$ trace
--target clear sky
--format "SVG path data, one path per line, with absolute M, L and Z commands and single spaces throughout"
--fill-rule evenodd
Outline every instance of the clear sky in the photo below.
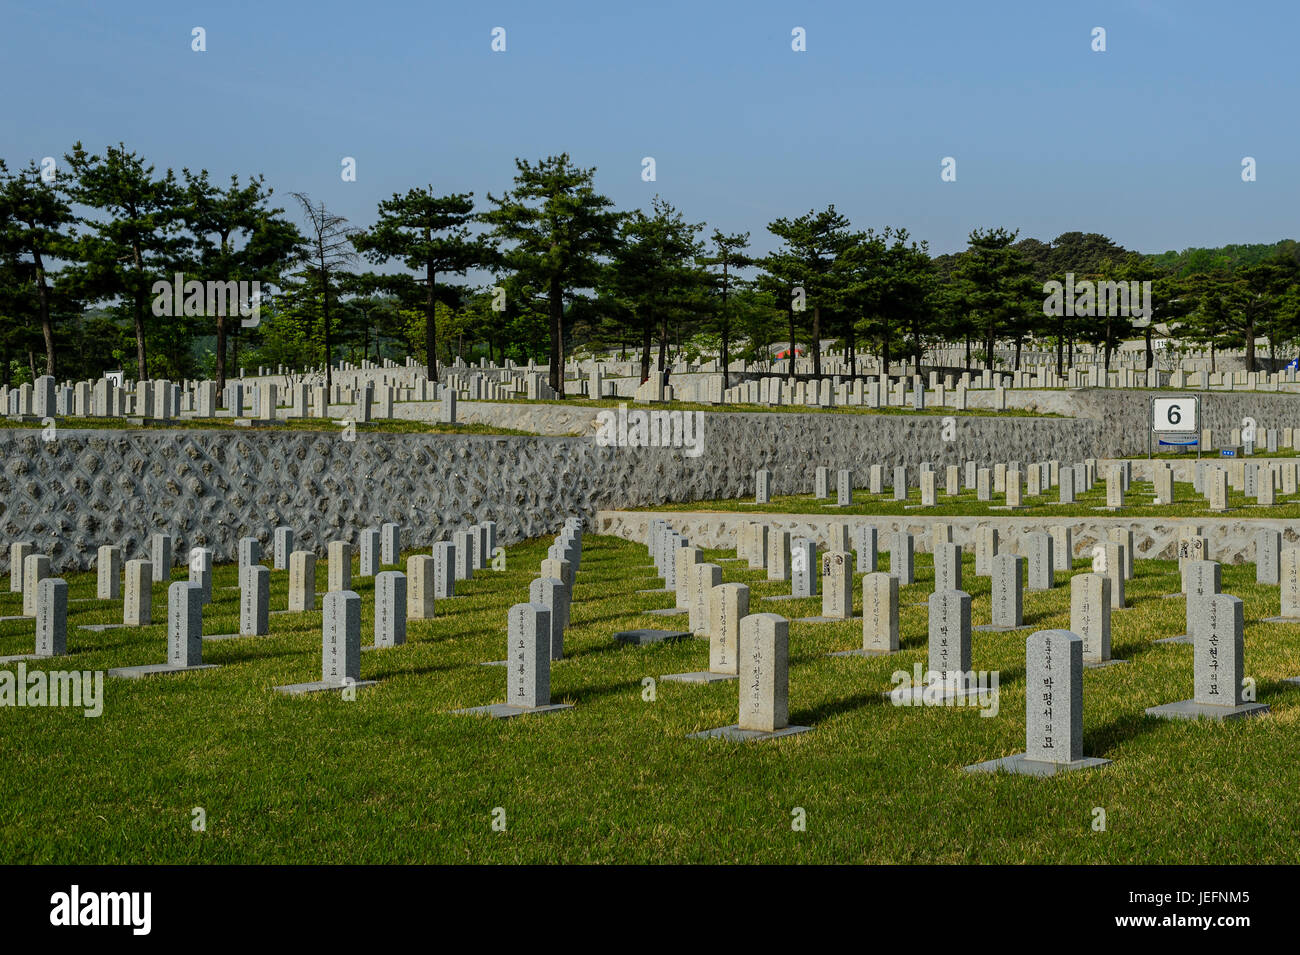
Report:
M 597 167 L 596 185 L 622 208 L 646 207 L 657 192 L 709 229 L 749 230 L 760 253 L 772 247 L 766 223 L 833 203 L 859 227 L 904 226 L 938 253 L 960 250 L 973 227 L 1005 226 L 1045 240 L 1071 230 L 1103 232 L 1127 248 L 1148 252 L 1295 237 L 1300 195 L 1300 126 L 1296 117 L 1300 6 L 1293 2 L 1217 3 L 1184 0 L 843 2 L 511 2 L 447 4 L 386 0 L 18 2 L 0 2 L 0 154 L 12 165 L 63 153 L 78 139 L 95 152 L 121 140 L 161 168 L 206 168 L 217 177 L 262 172 L 288 209 L 290 191 L 303 190 L 360 226 L 372 224 L 378 200 L 418 184 L 485 197 L 509 187 L 515 159 L 567 151 L 579 165 Z M 957 182 L 941 182 L 940 162 L 949 155 L 957 160 Z M 1257 159 L 1257 182 L 1243 183 L 1240 164 L 1246 155 Z M 339 176 L 344 156 L 357 159 L 357 182 Z M 1092 52 L 1092 29 L 1105 27 L 1107 52 Z M 191 51 L 193 27 L 205 28 L 207 52 Z M 493 27 L 506 29 L 506 52 L 491 51 Z M 642 181 L 642 158 L 655 158 L 657 181 Z M 793 28 L 806 30 L 806 52 L 791 50 Z

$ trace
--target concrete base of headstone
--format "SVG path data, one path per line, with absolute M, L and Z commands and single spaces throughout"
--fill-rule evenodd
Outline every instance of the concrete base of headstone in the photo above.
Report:
M 737 725 L 730 725 L 688 735 L 687 739 L 722 739 L 739 742 L 769 740 L 803 733 L 811 731 L 812 727 L 795 725 L 786 727 L 775 731 L 748 730 L 742 729 Z
M 1042 777 L 1068 772 L 1096 768 L 1110 764 L 1112 760 L 1093 757 L 1088 757 L 1072 762 L 1060 763 L 1027 759 L 1024 753 L 963 767 L 966 772 L 977 773 L 990 773 L 1001 772 Z
M 406 646 L 406 643 L 400 644 L 377 646 L 373 644 L 361 647 L 360 652 L 365 653 L 377 650 L 394 649 Z M 506 661 L 501 661 L 499 662 L 503 663 Z
M 273 687 L 275 691 L 289 695 L 299 695 L 329 691 L 339 691 L 350 688 L 362 688 L 376 685 L 380 681 L 372 680 L 365 680 L 343 684 L 318 681 Z
M 636 594 L 655 594 L 676 593 L 676 589 L 664 587 L 665 588 L 659 588 L 639 590 L 635 591 Z
M 229 633 L 221 634 L 203 634 L 201 638 L 205 641 L 217 641 L 244 638 L 244 637 L 251 638 L 255 636 L 251 634 Z
M 1167 638 L 1163 638 L 1153 641 L 1154 644 L 1191 644 L 1194 642 L 1192 637 L 1187 634 L 1181 634 L 1176 636 Z
M 284 609 L 282 610 L 274 610 L 268 611 L 268 616 L 277 616 L 293 614 L 314 613 L 320 612 L 318 608 L 308 608 L 300 611 Z M 438 598 L 440 603 L 445 598 Z
M 1223 706 L 1202 704 L 1190 699 L 1145 709 L 1146 715 L 1164 719 L 1193 719 L 1204 718 L 1219 721 L 1262 715 L 1269 712 L 1269 705 L 1253 702 L 1238 706 Z
M 1291 624 L 1300 623 L 1300 618 L 1292 617 L 1277 616 L 1275 617 L 1263 618 L 1261 622 L 1276 624 Z
M 818 616 L 799 618 L 795 618 L 795 622 L 814 623 L 829 623 L 842 622 L 852 620 L 861 620 L 861 615 L 856 615 L 845 617 L 830 617 L 818 615 Z
M 638 629 L 634 630 L 616 632 L 612 638 L 615 642 L 640 646 L 661 642 L 683 640 L 692 638 L 693 634 L 688 631 L 682 631 L 651 629 Z
M 1300 676 L 1296 677 L 1284 678 L 1282 682 L 1290 683 L 1295 685 L 1300 686 Z
M 988 632 L 997 633 L 1012 632 L 1024 630 L 1032 630 L 1036 628 L 1032 625 L 1008 626 L 994 625 L 990 624 L 988 625 L 978 625 L 971 628 L 973 632 Z
M 663 616 L 674 616 L 686 614 L 689 612 L 687 608 L 664 608 L 645 611 L 648 615 Z
M 1128 660 L 1112 658 L 1102 661 L 1083 661 L 1083 665 L 1085 669 L 1093 669 L 1102 668 L 1117 664 L 1125 664 L 1129 662 Z
M 573 704 L 552 704 L 545 706 L 532 708 L 505 704 L 491 704 L 491 705 L 455 710 L 451 712 L 456 715 L 483 715 L 498 719 L 504 719 L 527 714 L 545 714 L 574 708 Z
M 718 673 L 707 671 L 698 671 L 694 672 L 661 675 L 659 679 L 663 681 L 706 684 L 716 682 L 737 680 L 739 675 L 733 674 Z
M 135 679 L 150 675 L 176 673 L 204 670 L 218 668 L 216 664 L 201 664 L 194 666 L 180 666 L 167 663 L 157 664 L 132 666 L 107 670 L 107 677 L 112 678 L 126 678 Z
M 892 655 L 901 651 L 894 651 L 858 648 L 853 650 L 833 652 L 827 654 L 827 656 L 836 657 L 875 657 Z
M 124 628 L 131 625 L 115 623 L 113 624 L 78 625 L 78 629 L 97 633 L 111 630 Z
M 1027 509 L 1025 505 L 1018 505 L 1014 506 L 1008 505 L 990 505 L 988 509 L 994 511 L 1018 511 Z
M 783 595 L 779 595 L 767 596 L 760 598 L 765 601 L 781 601 L 794 600 L 813 599 L 818 595 L 812 595 L 807 597 L 797 596 L 790 594 L 785 594 Z
M 486 666 L 507 666 L 509 662 L 508 660 L 496 660 L 492 661 L 485 661 L 480 663 L 479 665 Z
M 24 621 L 29 621 L 35 624 L 35 618 L 22 615 L 17 615 L 13 616 L 0 616 L 0 623 Z
M 0 657 L 0 664 L 7 664 L 42 659 L 35 654 L 21 654 L 15 655 Z M 54 659 L 52 658 L 43 658 L 46 659 Z

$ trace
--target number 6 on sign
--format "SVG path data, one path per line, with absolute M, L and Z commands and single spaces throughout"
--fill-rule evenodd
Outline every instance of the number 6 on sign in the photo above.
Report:
M 1180 450 L 1194 448 L 1200 454 L 1199 397 L 1192 395 L 1153 397 L 1150 402 L 1151 423 L 1148 435 L 1148 453 L 1153 450 L 1151 444 L 1154 437 L 1160 446 L 1174 447 Z
M 1152 398 L 1152 430 L 1156 432 L 1167 432 L 1182 433 L 1198 431 L 1197 415 L 1198 409 L 1198 400 L 1194 397 L 1181 397 L 1177 398 Z

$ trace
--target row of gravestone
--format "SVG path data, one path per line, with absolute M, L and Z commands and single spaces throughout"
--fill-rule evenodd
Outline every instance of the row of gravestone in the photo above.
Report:
M 201 609 L 212 601 L 213 551 L 197 548 L 191 552 L 188 580 L 172 582 L 168 590 L 166 663 L 109 670 L 109 676 L 130 677 L 211 667 L 202 662 L 202 641 L 268 634 L 270 613 L 299 613 L 315 610 L 315 553 L 293 550 L 293 529 L 282 526 L 274 530 L 274 567 L 289 573 L 288 606 L 284 611 L 269 610 L 270 568 L 263 565 L 260 540 L 249 536 L 239 541 L 240 632 L 204 635 Z M 375 577 L 375 648 L 404 644 L 407 619 L 431 619 L 436 600 L 455 597 L 455 581 L 472 579 L 474 571 L 488 568 L 489 556 L 496 552 L 494 522 L 487 521 L 456 532 L 453 540 L 434 543 L 431 555 L 410 555 L 405 573 L 380 570 L 401 560 L 401 525 L 390 523 L 361 532 L 360 575 Z M 335 688 L 360 680 L 360 597 L 351 589 L 351 542 L 335 541 L 329 545 L 328 589 L 321 602 L 324 659 L 321 682 L 278 688 L 290 693 Z M 56 656 L 67 653 L 67 583 L 49 575 L 50 561 L 28 541 L 11 544 L 11 572 L 10 591 L 23 595 L 22 615 L 1 620 L 33 620 L 36 626 L 35 653 L 1 658 L 0 663 Z M 123 599 L 123 623 L 86 625 L 91 631 L 152 625 L 153 567 L 166 568 L 161 580 L 170 578 L 172 539 L 159 533 L 151 538 L 151 560 L 131 560 L 122 565 L 120 548 L 105 545 L 97 554 L 97 600 Z
M 1229 509 L 1228 488 L 1234 489 L 1261 506 L 1270 506 L 1276 503 L 1279 491 L 1284 497 L 1295 496 L 1300 480 L 1300 463 L 1293 460 L 1253 462 L 1237 460 L 1224 463 L 1198 460 L 1193 475 L 1193 487 L 1195 492 L 1205 497 L 1210 511 L 1223 512 Z M 1172 482 L 1166 481 L 1170 488 L 1167 492 L 1161 492 L 1161 485 L 1157 484 L 1157 496 L 1163 503 L 1167 503 L 1161 495 L 1167 493 L 1172 501 Z
M 14 418 L 95 417 L 123 417 L 156 420 L 217 417 L 218 412 L 216 383 L 212 381 L 187 381 L 183 385 L 164 380 L 143 380 L 126 389 L 108 378 L 58 385 L 52 376 L 39 376 L 34 383 L 12 388 L 0 387 L 0 412 Z M 249 416 L 270 423 L 284 417 L 328 417 L 341 406 L 349 406 L 352 419 L 361 422 L 394 417 L 394 402 L 440 400 L 439 421 L 456 422 L 456 390 L 421 378 L 409 389 L 370 382 L 355 388 L 337 384 L 331 387 L 299 381 L 287 386 L 288 404 L 281 406 L 279 386 L 273 382 L 246 383 L 238 380 L 228 382 L 221 396 L 228 418 L 241 419 Z M 503 400 L 525 389 L 521 375 L 517 383 L 509 387 L 494 382 L 470 392 L 491 400 Z
M 659 566 L 695 583 L 688 598 L 692 632 L 710 638 L 710 670 L 704 674 L 675 674 L 664 677 L 701 682 L 743 674 L 739 724 L 700 734 L 746 739 L 806 731 L 806 727 L 788 727 L 788 621 L 774 614 L 749 614 L 749 590 L 744 584 L 721 584 L 720 567 L 691 560 L 691 548 L 664 522 L 655 522 L 650 549 Z M 509 614 L 507 703 L 465 711 L 504 716 L 566 708 L 549 703 L 549 661 L 561 658 L 572 585 L 581 551 L 581 527 L 574 519 L 552 546 L 527 603 L 513 606 Z M 1183 638 L 1196 646 L 1196 694 L 1192 700 L 1149 709 L 1151 715 L 1228 717 L 1266 712 L 1268 708 L 1242 699 L 1242 617 L 1239 599 L 1218 593 L 1218 564 L 1189 559 L 1184 569 L 1188 632 Z M 1110 578 L 1093 573 L 1072 578 L 1071 631 L 1044 631 L 1031 636 L 1027 649 L 1031 685 L 1050 665 L 1052 639 L 1064 646 L 1067 703 L 1080 714 L 1066 724 L 1065 740 L 1081 740 L 1081 693 L 1073 690 L 1075 668 L 1111 663 L 1109 656 Z M 970 596 L 960 589 L 960 552 L 952 542 L 941 542 L 936 554 L 936 589 L 929 599 L 929 665 L 943 693 L 959 692 L 959 675 L 970 673 Z M 277 688 L 288 693 L 366 684 L 359 682 L 360 596 L 343 589 L 326 594 L 322 625 L 322 681 Z M 168 662 L 110 671 L 112 677 L 201 668 L 202 604 L 211 595 L 201 582 L 178 581 L 169 589 Z M 863 646 L 858 655 L 886 654 L 898 651 L 898 576 L 870 571 L 863 578 Z M 36 581 L 37 653 L 46 656 L 66 651 L 67 586 L 64 581 L 47 577 Z M 389 571 L 376 577 L 375 647 L 405 642 L 405 575 Z M 982 629 L 1020 629 L 1021 557 L 1002 553 L 993 557 L 994 623 Z M 1051 728 L 1035 717 L 1032 700 L 1027 715 L 1027 754 L 1019 762 L 995 761 L 971 769 L 998 767 L 1041 774 Z M 848 552 L 835 550 L 822 557 L 823 593 L 847 593 Z M 243 596 L 263 589 L 255 580 L 270 572 L 260 562 L 253 538 L 241 547 L 240 588 Z M 400 530 L 390 524 L 379 530 L 394 557 L 400 552 Z M 1055 768 L 1072 768 L 1083 758 L 1072 742 Z M 1283 561 L 1294 578 L 1300 565 L 1300 548 L 1283 551 Z M 1125 568 L 1123 545 L 1110 545 L 1109 564 Z M 852 601 L 835 601 L 842 614 L 827 619 L 847 619 Z M 434 559 L 417 554 L 407 566 L 413 569 Z M 932 693 L 934 688 L 917 687 L 912 693 Z
M 966 462 L 964 470 L 957 465 L 946 465 L 943 474 L 943 493 L 951 498 L 966 490 L 975 490 L 978 502 L 992 502 L 995 494 L 1002 494 L 1004 503 L 998 507 L 1012 509 L 1024 506 L 1024 498 L 1044 495 L 1055 486 L 1058 504 L 1075 504 L 1077 494 L 1091 491 L 1098 479 L 1098 463 L 1094 458 L 1070 466 L 1053 460 L 1028 465 L 1023 473 L 1018 463 L 998 463 L 991 467 L 980 467 L 973 461 Z M 1255 462 L 1237 461 L 1224 464 L 1204 460 L 1195 464 L 1193 486 L 1196 493 L 1204 496 L 1211 511 L 1227 511 L 1229 486 L 1266 507 L 1276 503 L 1278 491 L 1284 496 L 1295 496 L 1300 478 L 1300 462 L 1292 460 Z M 1132 462 L 1112 462 L 1104 476 L 1107 510 L 1122 510 L 1132 481 Z M 1152 464 L 1153 501 L 1157 506 L 1176 503 L 1172 466 L 1158 461 Z M 921 465 L 917 479 L 921 508 L 939 504 L 939 472 L 929 463 Z M 836 507 L 852 506 L 855 487 L 854 473 L 847 468 L 834 471 Z M 895 501 L 907 501 L 911 474 L 905 465 L 894 466 L 890 486 Z M 769 504 L 773 493 L 771 470 L 763 469 L 755 473 L 755 504 Z M 831 498 L 831 468 L 815 468 L 813 499 L 822 500 Z M 869 466 L 866 490 L 875 496 L 885 493 L 886 475 L 883 465 Z
M 791 580 L 791 594 L 765 597 L 769 602 L 823 596 L 821 616 L 801 618 L 805 623 L 851 619 L 853 571 L 863 574 L 864 605 L 875 607 L 876 613 L 863 615 L 863 650 L 897 649 L 897 587 L 914 583 L 914 536 L 903 530 L 892 535 L 889 573 L 877 573 L 876 528 L 859 526 L 855 554 L 848 550 L 849 526 L 836 523 L 829 528 L 830 550 L 818 556 L 817 542 L 756 521 L 737 527 L 736 560 L 746 561 L 751 569 L 766 569 L 768 581 Z M 1023 628 L 1023 598 L 1026 563 L 1030 590 L 1050 590 L 1056 586 L 1054 566 L 1056 539 L 1045 531 L 1028 535 L 1029 557 L 999 553 L 997 528 L 983 527 L 976 530 L 975 574 L 991 577 L 991 622 L 980 629 L 1003 631 Z M 653 613 L 687 613 L 692 634 L 709 637 L 711 596 L 721 584 L 721 565 L 701 563 L 702 553 L 662 520 L 652 522 L 648 545 L 667 586 L 675 595 L 677 606 Z M 1128 541 L 1110 541 L 1096 550 L 1093 573 L 1072 577 L 1072 602 L 1078 605 L 1073 624 L 1088 640 L 1088 660 L 1109 659 L 1109 606 L 1123 607 L 1124 581 L 1132 576 L 1131 532 Z M 952 527 L 944 522 L 932 525 L 935 592 L 961 590 L 962 550 L 952 539 Z M 1069 554 L 1071 536 L 1068 528 L 1061 528 L 1061 546 Z
M 1076 494 L 1091 490 L 1098 478 L 1098 460 L 1090 458 L 1071 466 L 1056 460 L 1037 462 L 1022 466 L 1016 462 L 999 462 L 989 467 L 980 467 L 976 461 L 967 461 L 964 466 L 945 465 L 942 476 L 942 491 L 949 497 L 957 496 L 964 490 L 974 490 L 978 501 L 992 501 L 994 494 L 1003 494 L 1006 507 L 1021 507 L 1025 495 L 1040 496 L 1056 486 L 1060 503 L 1073 503 Z M 920 489 L 920 507 L 936 506 L 940 489 L 940 473 L 933 464 L 923 463 L 915 475 L 915 483 Z M 854 472 L 848 468 L 834 471 L 836 501 L 834 507 L 850 507 L 857 486 Z M 914 475 L 906 465 L 893 466 L 888 484 L 895 500 L 906 501 Z M 767 468 L 755 472 L 755 504 L 769 504 L 774 493 L 772 472 Z M 885 493 L 887 473 L 885 466 L 876 464 L 868 467 L 865 490 L 874 496 Z M 830 499 L 832 471 L 826 467 L 816 467 L 814 474 L 814 500 Z M 1131 461 L 1114 465 L 1126 490 L 1132 477 Z
M 744 583 L 722 583 L 720 565 L 699 563 L 699 548 L 693 547 L 664 520 L 651 523 L 647 546 L 665 576 L 677 574 L 678 607 L 660 613 L 680 612 L 683 601 L 690 616 L 690 633 L 710 639 L 709 671 L 666 675 L 661 679 L 701 683 L 747 676 L 741 688 L 740 723 L 698 735 L 751 739 L 805 731 L 807 727 L 788 728 L 788 621 L 774 615 L 749 615 L 750 591 Z M 1082 668 L 1124 663 L 1110 656 L 1112 581 L 1117 582 L 1121 601 L 1124 578 L 1133 576 L 1122 544 L 1112 543 L 1099 556 L 1118 573 L 1081 573 L 1071 577 L 1071 630 L 1037 631 L 1027 641 L 1026 753 L 969 767 L 971 771 L 1005 770 L 1040 775 L 1107 763 L 1082 754 Z M 1241 599 L 1219 593 L 1219 564 L 1193 558 L 1205 550 L 1202 537 L 1181 561 L 1186 601 L 1186 633 L 1168 641 L 1194 644 L 1194 698 L 1147 709 L 1154 717 L 1229 719 L 1266 713 L 1269 707 L 1247 698 L 1243 677 L 1244 622 Z M 896 704 L 943 703 L 969 691 L 972 677 L 970 595 L 960 590 L 960 549 L 948 541 L 936 549 L 935 592 L 929 597 L 928 679 L 889 695 Z M 899 652 L 899 576 L 870 571 L 863 576 L 863 644 L 861 649 L 838 652 L 834 656 L 879 656 Z M 993 557 L 993 623 L 975 630 L 1003 631 L 1023 629 L 1020 598 L 1022 557 L 1002 553 Z M 852 601 L 843 602 L 851 554 L 832 550 L 822 560 L 823 594 L 834 592 L 837 615 L 819 617 L 805 620 L 848 619 Z M 780 647 L 746 645 L 746 621 L 773 616 L 762 628 Z M 1283 551 L 1285 562 L 1300 583 L 1300 547 Z M 752 525 L 744 526 L 737 560 L 746 560 L 740 549 L 753 550 Z M 764 687 L 761 697 L 751 694 L 753 687 Z M 1039 534 L 1038 547 L 1051 552 Z

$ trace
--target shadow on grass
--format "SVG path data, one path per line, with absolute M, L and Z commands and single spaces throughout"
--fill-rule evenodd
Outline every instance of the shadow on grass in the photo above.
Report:
M 880 706 L 891 705 L 884 695 L 884 691 L 857 694 L 789 713 L 790 723 L 798 725 L 818 725 L 836 716 L 871 706 Z
M 1300 692 L 1300 684 L 1287 682 L 1286 678 L 1279 678 L 1257 683 L 1257 698 L 1262 702 L 1271 702 L 1271 700 L 1263 700 L 1262 697 L 1267 694 L 1294 692 Z
M 379 669 L 372 675 L 367 675 L 366 679 L 381 679 L 405 676 L 422 676 L 441 672 L 445 672 L 463 668 L 467 664 L 454 664 L 448 663 L 419 666 L 404 667 L 396 669 Z M 374 659 L 374 654 L 381 651 L 374 651 L 367 655 L 367 659 Z
M 1042 621 L 1058 616 L 1059 614 L 1041 610 L 1030 614 L 1023 614 L 1022 618 L 1024 625 L 1036 626 Z
M 639 699 L 642 684 L 639 676 L 621 682 L 582 687 L 563 691 L 563 696 L 572 699 L 578 703 L 589 702 L 597 698 L 632 693 Z
M 448 634 L 427 634 L 418 631 L 420 639 L 412 639 L 412 634 L 408 623 L 408 642 L 419 644 L 437 644 L 444 643 L 454 640 L 496 635 L 506 639 L 508 632 L 506 628 L 487 628 L 476 630 L 468 630 L 458 631 Z M 431 621 L 420 621 L 426 623 Z
M 600 656 L 621 649 L 622 645 L 614 641 L 611 635 L 607 642 L 590 644 L 579 648 L 572 648 L 566 645 L 564 652 L 564 659 L 578 659 L 593 656 Z
M 1148 717 L 1142 712 L 1127 713 L 1115 720 L 1084 733 L 1083 748 L 1085 755 L 1097 757 L 1106 757 L 1115 749 L 1126 742 L 1144 735 L 1151 730 L 1156 722 L 1163 722 L 1154 717 Z
M 259 652 L 256 648 L 262 645 L 258 641 L 265 641 L 267 637 L 256 637 L 250 636 L 208 643 L 204 644 L 203 662 L 227 665 L 253 661 L 268 661 L 283 657 L 300 657 L 304 655 L 302 649 L 284 649 L 272 652 Z

